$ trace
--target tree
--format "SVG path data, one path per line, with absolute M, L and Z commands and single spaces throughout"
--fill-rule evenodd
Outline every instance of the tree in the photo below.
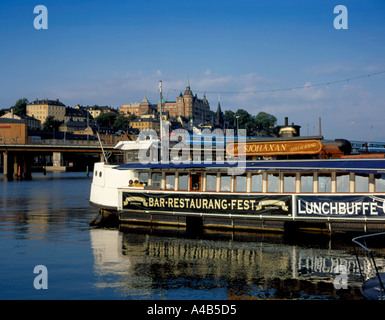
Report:
M 235 113 L 234 112 L 230 110 L 226 110 L 224 113 L 224 117 L 225 119 L 229 124 L 229 128 L 230 128 L 234 129 L 235 115 Z M 235 125 L 236 127 L 236 124 Z
M 238 109 L 236 113 L 236 117 L 238 118 L 238 128 L 241 129 L 246 129 L 248 133 L 249 129 L 253 126 L 253 118 L 246 110 L 242 109 Z
M 114 125 L 115 120 L 117 116 L 115 114 L 109 113 L 102 113 L 97 117 L 95 119 L 99 126 L 104 127 L 113 127 Z
M 265 112 L 259 112 L 255 118 L 255 123 L 258 128 L 266 131 L 267 132 L 271 131 L 272 128 L 276 125 L 277 119 L 276 117 L 272 115 Z
M 62 123 L 61 121 L 55 119 L 54 116 L 48 116 L 45 121 L 43 125 L 43 130 L 47 130 L 58 131 L 59 128 Z
M 122 115 L 118 115 L 120 116 L 117 116 L 114 122 L 113 126 L 115 130 L 119 130 L 120 129 L 125 130 L 129 127 L 130 119 L 126 116 Z
M 22 98 L 16 101 L 14 108 L 14 112 L 15 114 L 19 114 L 26 115 L 26 106 L 28 103 L 28 99 L 26 98 Z

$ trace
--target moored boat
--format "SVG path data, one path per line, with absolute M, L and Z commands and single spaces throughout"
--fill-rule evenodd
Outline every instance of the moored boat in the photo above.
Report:
M 209 160 L 203 148 L 200 152 L 200 161 L 193 157 L 196 152 L 189 152 L 186 159 L 168 157 L 166 161 L 151 161 L 158 147 L 154 141 L 135 142 L 129 141 L 120 143 L 117 147 L 124 151 L 126 163 L 113 165 L 102 162 L 95 164 L 90 201 L 105 212 L 113 213 L 117 215 L 121 223 L 138 223 L 163 224 L 201 228 L 251 229 L 278 230 L 305 228 L 316 228 L 329 232 L 362 230 L 366 232 L 385 229 L 385 159 L 383 154 L 370 155 L 350 155 L 347 147 L 348 143 L 323 141 L 321 137 L 294 137 L 296 138 L 247 140 L 242 143 L 232 141 L 226 145 L 226 154 L 217 150 Z M 146 161 L 140 161 L 140 151 L 147 155 Z

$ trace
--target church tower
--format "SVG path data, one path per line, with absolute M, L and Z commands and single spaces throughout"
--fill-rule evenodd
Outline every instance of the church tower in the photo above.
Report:
M 183 95 L 184 107 L 184 115 L 187 117 L 193 117 L 193 96 L 192 92 L 190 88 L 189 79 L 188 78 L 186 90 Z

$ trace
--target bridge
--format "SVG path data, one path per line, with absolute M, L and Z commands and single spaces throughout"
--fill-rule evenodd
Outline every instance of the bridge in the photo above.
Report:
M 32 170 L 55 171 L 63 171 L 79 169 L 84 170 L 88 168 L 92 169 L 94 163 L 98 161 L 103 161 L 104 157 L 103 152 L 108 155 L 114 155 L 118 156 L 122 151 L 113 149 L 113 146 L 103 146 L 103 150 L 100 145 L 93 144 L 88 145 L 84 145 L 64 143 L 60 140 L 54 141 L 50 144 L 18 144 L 0 143 L 0 164 L 3 168 L 4 177 L 11 179 L 14 177 L 21 178 L 30 179 Z

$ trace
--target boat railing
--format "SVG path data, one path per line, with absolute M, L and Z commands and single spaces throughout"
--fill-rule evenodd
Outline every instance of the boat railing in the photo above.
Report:
M 375 274 L 375 277 L 378 281 L 378 285 L 375 289 L 379 291 L 379 300 L 385 299 L 385 289 L 384 285 L 383 280 L 380 275 L 379 268 L 376 263 L 372 250 L 368 248 L 367 241 L 368 239 L 376 237 L 385 236 L 385 232 L 380 232 L 382 233 L 369 234 L 356 237 L 352 239 L 354 246 L 354 250 L 358 264 L 361 277 L 363 284 L 363 288 L 364 288 L 368 279 L 365 279 L 364 271 L 361 265 L 359 257 L 357 248 L 359 247 L 363 249 L 367 258 L 368 258 L 371 264 Z

